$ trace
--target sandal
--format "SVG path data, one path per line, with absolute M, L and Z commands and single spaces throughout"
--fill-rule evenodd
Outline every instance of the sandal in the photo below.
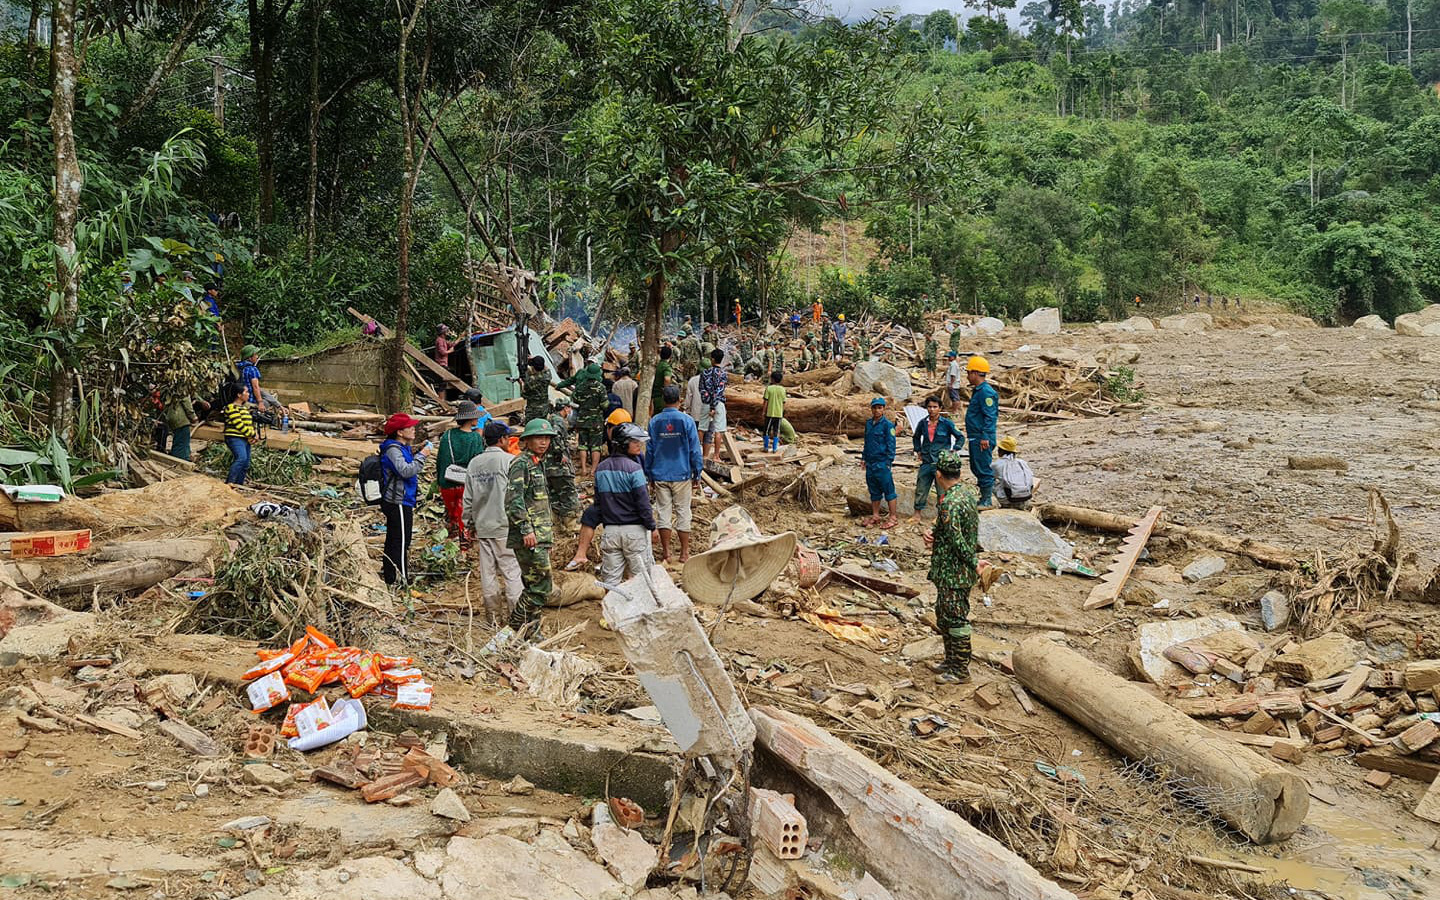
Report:
M 899 522 L 897 518 L 891 517 L 880 523 L 879 527 L 882 529 L 888 529 L 899 526 Z

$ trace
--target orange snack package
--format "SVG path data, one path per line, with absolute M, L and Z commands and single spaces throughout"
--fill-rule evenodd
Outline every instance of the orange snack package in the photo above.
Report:
M 285 674 L 284 679 L 286 684 L 312 694 L 316 693 L 322 685 L 326 677 L 333 671 L 332 667 L 322 664 L 298 667 Z
M 344 666 L 341 670 L 341 680 L 347 690 L 353 698 L 358 698 L 380 686 L 383 680 L 377 657 L 373 654 L 364 656 Z
M 380 655 L 379 662 L 382 669 L 395 669 L 408 667 L 414 665 L 414 661 L 413 657 L 404 657 Z
M 338 646 L 336 641 L 313 627 L 307 625 L 306 630 L 306 634 L 313 643 L 320 647 L 332 649 Z
M 423 681 L 409 683 L 398 685 L 396 697 L 391 706 L 395 709 L 419 710 L 423 711 L 431 709 L 433 698 L 433 686 Z
M 289 699 L 290 693 L 281 675 L 277 672 L 271 672 L 250 683 L 247 687 L 247 695 L 252 705 L 253 711 L 258 714 L 272 708 Z
M 294 657 L 288 651 L 270 659 L 263 660 L 243 673 L 241 677 L 243 681 L 252 681 L 266 675 L 277 672 L 292 661 Z
M 415 666 L 408 668 L 382 669 L 382 678 L 386 684 L 403 684 L 423 680 L 423 671 Z

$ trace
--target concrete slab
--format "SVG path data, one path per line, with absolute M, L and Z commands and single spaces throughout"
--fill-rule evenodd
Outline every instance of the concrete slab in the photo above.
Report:
M 449 836 L 457 824 L 430 814 L 426 804 L 421 803 L 406 807 L 396 807 L 381 803 L 367 804 L 357 794 L 322 790 L 302 797 L 281 801 L 268 810 L 275 822 L 310 829 L 334 829 L 339 832 L 341 844 L 348 849 L 392 843 L 400 847 L 415 846 L 427 839 Z
M 79 879 L 91 876 L 124 873 L 189 873 L 218 868 L 221 862 L 213 858 L 189 856 L 164 850 L 150 843 L 139 841 L 79 837 L 54 832 L 24 829 L 0 829 L 0 871 L 29 873 L 52 879 Z

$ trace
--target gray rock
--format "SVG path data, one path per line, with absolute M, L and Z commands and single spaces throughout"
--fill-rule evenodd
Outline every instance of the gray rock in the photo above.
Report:
M 1351 326 L 1358 329 L 1378 331 L 1387 333 L 1392 331 L 1390 325 L 1380 315 L 1370 315 L 1359 318 Z
M 434 815 L 463 823 L 471 821 L 471 814 L 454 790 L 450 788 L 445 788 L 438 793 L 430 805 L 430 812 Z
M 906 372 L 890 364 L 877 360 L 869 360 L 856 365 L 853 371 L 853 384 L 855 389 L 863 393 L 878 393 L 885 397 L 902 401 L 908 399 L 913 391 L 911 380 Z
M 122 727 L 133 729 L 140 729 L 145 721 L 137 712 L 125 707 L 116 706 L 105 708 L 96 713 L 96 717 L 103 720 Z
M 262 815 L 253 815 L 235 819 L 220 826 L 221 831 L 245 831 L 267 826 L 271 823 L 270 817 Z
M 1119 323 L 1119 331 L 1142 332 L 1152 332 L 1156 330 L 1156 325 L 1150 318 L 1143 316 L 1133 316 Z
M 13 611 L 15 618 L 12 627 L 0 640 L 0 665 L 13 665 L 22 660 L 52 661 L 68 653 L 71 637 L 92 631 L 95 617 L 89 613 L 74 612 L 44 601 L 21 600 L 20 602 L 3 604 L 7 613 Z M 0 588 L 6 580 L 0 579 Z
M 1066 559 L 1073 558 L 1074 546 L 1063 540 L 1043 525 L 1032 513 L 1021 510 L 998 509 L 981 513 L 979 520 L 979 544 L 984 551 L 995 553 L 1016 553 L 1024 555 L 1048 558 L 1058 552 Z
M 1283 629 L 1289 624 L 1291 613 L 1291 608 L 1289 600 L 1284 594 L 1278 591 L 1269 591 L 1260 598 L 1260 609 L 1263 626 L 1267 632 L 1274 632 Z
M 1213 328 L 1213 317 L 1206 313 L 1189 313 L 1169 316 L 1160 319 L 1158 323 L 1158 329 L 1186 333 L 1195 333 L 1207 331 Z
M 1051 335 L 1060 333 L 1061 327 L 1061 318 L 1059 308 L 1045 307 L 1034 310 L 1023 318 L 1020 325 L 1022 331 L 1030 333 Z
M 908 660 L 923 660 L 942 657 L 944 651 L 942 638 L 938 635 L 932 635 L 914 642 L 907 644 L 902 648 L 901 655 Z
M 657 861 L 657 849 L 652 846 L 637 832 L 624 829 L 612 822 L 600 822 L 593 826 L 591 840 L 597 855 L 619 881 L 633 892 L 643 888 Z
M 1223 572 L 1226 567 L 1226 561 L 1221 557 L 1214 555 L 1207 555 L 1196 559 L 1182 570 L 1182 576 L 1187 582 L 1195 583 Z
M 409 848 L 425 844 L 435 837 L 447 837 L 455 828 L 450 822 L 432 815 L 425 806 L 399 808 L 383 804 L 365 804 L 351 794 L 322 789 L 313 793 L 276 802 L 265 807 L 277 823 L 316 830 L 334 829 L 339 835 L 339 844 L 347 850 L 387 843 Z
M 988 335 L 998 334 L 1004 331 L 1005 327 L 1005 323 L 1000 319 L 993 317 L 982 317 L 974 323 L 973 329 L 977 334 Z
M 290 786 L 294 780 L 291 774 L 267 764 L 250 764 L 243 767 L 242 779 L 245 783 L 279 789 Z
M 527 844 L 502 835 L 492 835 L 479 840 L 455 836 L 446 846 L 446 860 L 436 876 L 446 897 L 491 897 L 512 900 L 618 900 L 630 893 L 603 868 L 573 848 L 558 834 L 546 830 L 533 843 Z
M 1395 332 L 1401 335 L 1412 336 L 1440 336 L 1440 304 L 1432 304 L 1417 312 L 1398 316 L 1395 321 Z

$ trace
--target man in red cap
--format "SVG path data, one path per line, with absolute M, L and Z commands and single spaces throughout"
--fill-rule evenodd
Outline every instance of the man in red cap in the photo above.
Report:
M 380 445 L 381 469 L 381 508 L 386 520 L 382 578 L 387 585 L 404 584 L 409 581 L 408 556 L 412 540 L 414 513 L 418 491 L 418 476 L 424 466 L 426 453 L 432 445 L 428 442 L 417 452 L 412 446 L 418 420 L 405 413 L 395 413 L 388 418 L 382 427 L 387 439 Z

